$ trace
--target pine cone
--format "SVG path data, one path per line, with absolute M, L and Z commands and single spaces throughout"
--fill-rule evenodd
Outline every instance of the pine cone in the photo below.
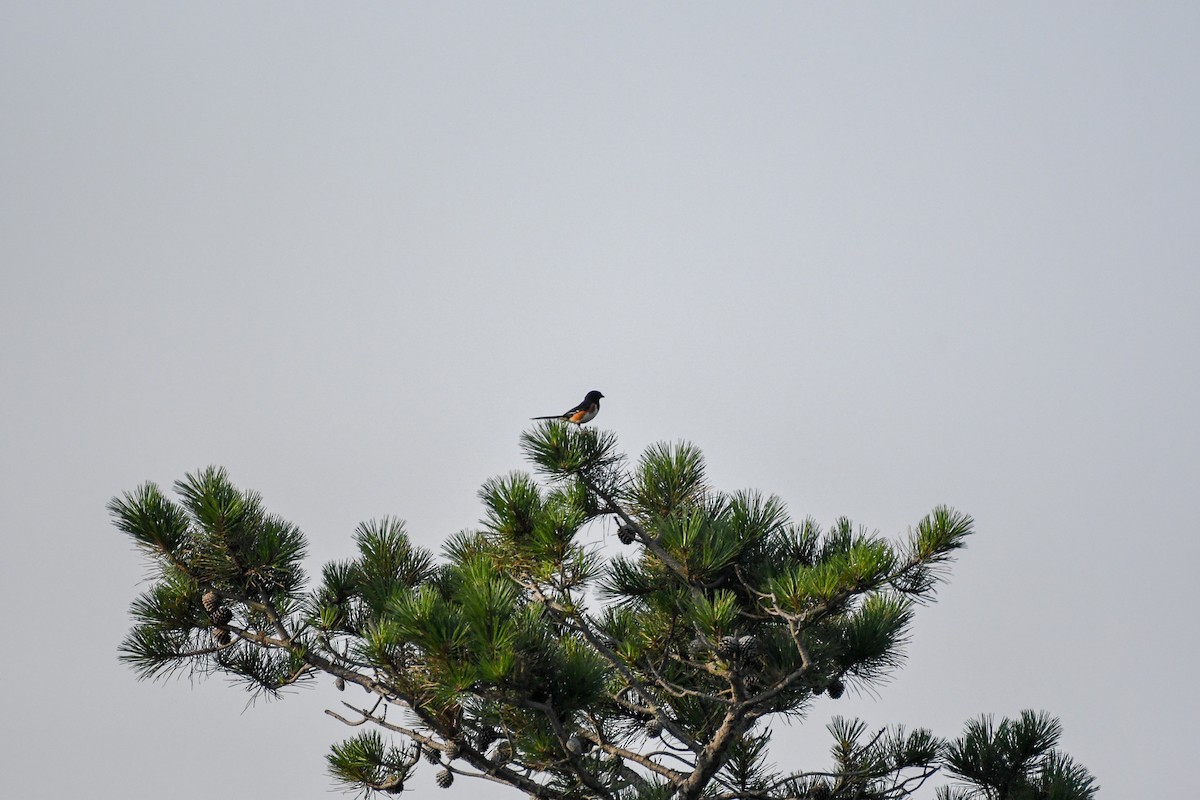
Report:
M 821 685 L 817 685 L 812 687 L 812 693 L 817 696 L 821 695 L 825 693 L 825 687 Z
M 825 782 L 817 783 L 810 787 L 807 793 L 807 797 L 811 800 L 831 800 L 833 793 L 831 789 Z
M 422 754 L 428 763 L 435 765 L 440 764 L 440 752 L 432 747 L 423 748 Z
M 838 678 L 834 678 L 827 686 L 827 691 L 830 698 L 835 700 L 840 698 L 844 694 L 845 686 L 842 680 Z
M 662 733 L 662 724 L 656 719 L 650 719 L 645 723 L 644 727 L 646 734 L 650 737 L 659 737 Z
M 203 594 L 202 599 L 202 604 L 206 612 L 211 614 L 220 606 L 221 602 L 220 598 L 215 591 L 210 589 Z
M 220 628 L 215 630 L 214 635 L 214 639 L 219 646 L 225 646 L 230 644 L 232 640 L 232 634 L 226 629 Z
M 229 608 L 221 606 L 210 612 L 210 617 L 214 625 L 218 627 L 222 627 L 228 624 L 232 620 L 233 615 Z
M 738 638 L 731 636 L 724 636 L 719 639 L 716 649 L 716 654 L 724 660 L 730 660 L 736 657 L 739 651 L 739 642 Z
M 399 775 L 393 774 L 388 776 L 379 784 L 374 788 L 378 791 L 394 794 L 397 794 L 403 791 L 404 787 L 402 778 Z
M 443 789 L 450 788 L 454 780 L 454 774 L 448 769 L 443 769 L 437 773 L 435 780 L 438 786 Z
M 339 691 L 344 691 L 346 684 L 345 680 L 340 676 L 335 679 L 335 688 Z
M 453 741 L 449 741 L 443 749 L 443 751 L 448 761 L 451 761 L 455 759 L 459 756 L 460 750 L 458 744 Z
M 495 729 L 488 727 L 484 727 L 478 732 L 476 748 L 481 752 L 485 752 L 491 744 L 495 741 L 499 734 Z
M 742 659 L 749 660 L 757 658 L 761 653 L 761 644 L 755 635 L 744 635 L 738 639 L 738 654 Z
M 512 747 L 510 742 L 506 739 L 502 739 L 495 746 L 491 760 L 496 765 L 504 765 L 510 762 L 512 758 Z
M 617 534 L 618 538 L 623 545 L 630 545 L 635 541 L 636 535 L 633 528 L 627 525 L 623 525 L 619 527 Z

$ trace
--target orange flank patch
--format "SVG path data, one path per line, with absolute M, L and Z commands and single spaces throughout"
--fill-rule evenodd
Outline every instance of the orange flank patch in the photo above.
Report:
M 569 412 L 562 417 L 570 423 L 581 424 L 586 423 L 595 417 L 598 411 L 598 407 L 595 403 L 586 408 Z

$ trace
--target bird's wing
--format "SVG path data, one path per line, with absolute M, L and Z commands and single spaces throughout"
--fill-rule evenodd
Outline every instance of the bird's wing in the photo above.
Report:
M 586 399 L 565 412 L 562 416 L 566 417 L 581 411 L 587 411 L 591 406 Z

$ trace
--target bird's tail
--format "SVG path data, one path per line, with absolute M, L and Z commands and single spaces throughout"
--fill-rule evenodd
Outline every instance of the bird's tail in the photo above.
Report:
M 530 418 L 532 420 L 559 420 L 564 419 L 564 415 L 552 415 L 550 416 L 542 416 Z

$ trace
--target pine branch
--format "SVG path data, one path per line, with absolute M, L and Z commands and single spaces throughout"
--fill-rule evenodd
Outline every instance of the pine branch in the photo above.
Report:
M 1054 749 L 1061 731 L 1056 720 L 1029 712 L 996 725 L 985 717 L 948 748 L 925 730 L 868 732 L 863 723 L 836 723 L 835 768 L 780 776 L 765 761 L 770 731 L 752 732 L 770 714 L 800 715 L 817 693 L 839 698 L 848 679 L 873 682 L 900 666 L 915 603 L 927 602 L 974 525 L 969 516 L 938 506 L 899 544 L 840 519 L 824 534 L 811 520 L 792 526 L 779 498 L 748 491 L 725 495 L 707 488 L 700 451 L 688 444 L 654 445 L 628 475 L 611 434 L 550 424 L 522 438 L 526 451 L 557 486 L 545 492 L 528 475 L 513 473 L 483 485 L 484 529 L 450 537 L 441 563 L 409 541 L 402 522 L 390 517 L 355 529 L 356 558 L 327 565 L 312 593 L 301 593 L 304 541 L 297 528 L 265 512 L 258 494 L 236 490 L 221 469 L 201 470 L 175 485 L 184 502 L 176 505 L 150 483 L 108 504 L 115 522 L 154 563 L 157 580 L 132 606 L 136 623 L 120 654 L 144 677 L 224 672 L 259 692 L 273 693 L 323 672 L 363 688 L 373 699 L 326 714 L 360 733 L 332 749 L 329 767 L 341 781 L 367 792 L 400 792 L 420 757 L 444 765 L 438 783 L 446 787 L 455 775 L 483 778 L 544 800 L 767 800 L 863 797 L 900 800 L 921 788 L 943 765 L 969 788 L 938 793 L 948 799 L 976 792 L 1035 792 L 1076 800 L 1091 800 L 1096 790 L 1091 774 Z M 637 544 L 635 557 L 604 558 L 579 544 L 580 526 L 606 513 L 620 521 L 622 544 Z M 590 615 L 582 600 L 597 588 L 612 601 L 604 612 Z M 398 736 L 407 746 L 389 746 L 379 732 Z M 405 717 L 387 719 L 396 706 Z
M 546 597 L 536 583 L 526 582 L 525 586 L 556 618 L 560 624 L 582 635 L 609 663 L 642 697 L 648 699 L 651 695 L 649 688 L 617 653 L 612 650 L 583 615 L 570 614 Z M 693 750 L 699 752 L 700 746 L 693 738 L 689 736 L 655 704 L 650 705 L 651 712 L 661 725 L 680 741 Z

